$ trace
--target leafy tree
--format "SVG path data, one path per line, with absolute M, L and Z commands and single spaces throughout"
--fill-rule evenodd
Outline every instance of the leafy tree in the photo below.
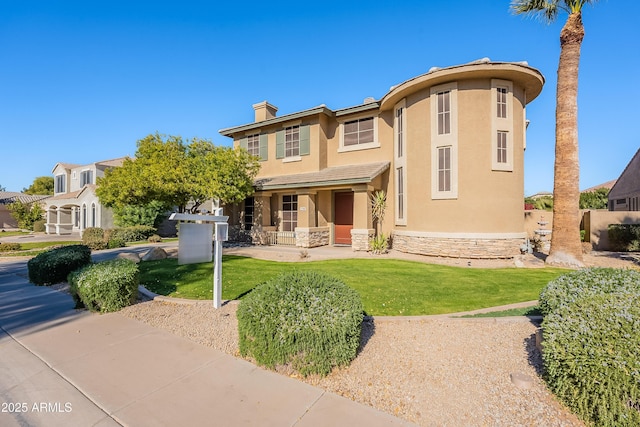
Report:
M 584 27 L 582 21 L 582 10 L 584 5 L 594 3 L 598 0 L 513 0 L 510 7 L 514 13 L 533 15 L 540 17 L 549 23 L 556 19 L 560 11 L 566 12 L 568 17 L 560 33 L 560 45 L 561 49 L 557 74 L 556 109 L 556 140 L 554 174 L 554 195 L 553 224 L 550 253 L 546 260 L 548 264 L 555 265 L 584 266 L 580 239 L 579 194 L 579 175 L 577 105 L 578 75 L 581 45 L 584 37 Z
M 0 185 L 0 191 L 4 191 L 2 192 L 6 191 L 6 188 L 4 186 Z
M 23 188 L 22 192 L 26 194 L 35 195 L 54 195 L 54 178 L 49 176 L 41 176 L 35 178 L 32 184 L 27 188 Z
M 203 202 L 210 199 L 219 199 L 223 204 L 234 203 L 242 200 L 253 192 L 253 181 L 259 170 L 259 163 L 257 158 L 248 154 L 247 150 L 216 147 L 209 141 L 196 138 L 184 142 L 180 136 L 171 136 L 165 137 L 156 133 L 138 141 L 135 159 L 126 159 L 121 167 L 107 170 L 104 177 L 98 179 L 97 194 L 103 204 L 110 207 L 123 208 L 128 205 L 143 206 L 155 201 L 165 206 L 177 206 L 180 212 L 184 212 L 188 207 L 191 212 L 195 213 Z
M 600 188 L 593 191 L 587 192 L 581 192 L 580 197 L 579 205 L 580 209 L 606 209 L 608 206 L 608 197 L 609 189 L 605 188 Z
M 44 211 L 39 203 L 24 203 L 20 201 L 13 202 L 7 206 L 13 218 L 16 219 L 19 228 L 24 229 L 33 230 L 34 222 L 43 219 Z

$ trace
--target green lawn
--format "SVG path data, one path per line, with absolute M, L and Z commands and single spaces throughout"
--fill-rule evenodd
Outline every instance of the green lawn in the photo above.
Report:
M 378 259 L 351 259 L 290 263 L 268 261 L 236 256 L 223 256 L 223 299 L 240 299 L 258 284 L 271 278 L 286 270 L 318 270 L 338 277 L 361 294 L 367 315 L 418 315 L 452 313 L 537 299 L 543 286 L 567 270 L 549 268 L 537 269 L 482 269 L 453 267 L 398 260 Z M 212 263 L 178 265 L 176 258 L 140 263 L 141 284 L 156 293 L 175 297 L 197 299 L 212 299 Z
M 1 231 L 0 234 L 0 239 L 6 237 L 24 235 L 28 235 L 29 233 L 30 232 L 18 231 Z
M 23 256 L 35 256 L 45 251 L 49 248 L 53 246 L 81 244 L 81 242 L 77 241 L 58 241 L 54 242 L 48 241 L 50 242 L 28 242 L 24 243 L 20 242 L 21 250 L 17 251 L 8 251 L 0 253 L 0 256 L 6 257 Z

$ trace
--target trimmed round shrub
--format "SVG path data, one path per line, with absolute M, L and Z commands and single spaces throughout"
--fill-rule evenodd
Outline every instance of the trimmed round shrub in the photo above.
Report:
M 640 293 L 640 272 L 632 270 L 607 268 L 588 268 L 565 274 L 548 283 L 541 293 L 539 299 L 540 310 L 545 315 L 551 313 L 563 305 L 569 304 L 580 298 L 584 298 L 592 295 L 615 292 L 625 292 Z
M 36 232 L 45 232 L 46 230 L 46 225 L 45 227 L 46 221 L 47 220 L 42 219 L 40 220 L 38 220 L 34 221 L 33 226 L 33 231 Z
M 91 251 L 87 245 L 70 245 L 61 247 L 44 252 L 29 260 L 27 264 L 28 270 L 29 280 L 36 285 L 48 285 L 65 281 L 69 273 L 79 268 L 91 263 Z
M 70 284 L 71 292 L 77 303 L 79 302 L 91 311 L 104 312 L 110 312 L 117 311 L 135 302 L 138 293 L 139 277 L 138 265 L 134 262 L 126 259 L 116 259 L 86 266 L 69 274 L 68 280 Z
M 628 289 L 598 294 L 592 294 L 558 306 L 554 311 L 545 316 L 543 323 L 543 357 L 546 380 L 551 390 L 584 420 L 597 426 L 640 426 L 640 293 Z
M 346 285 L 340 280 L 322 273 L 307 271 L 295 272 L 286 273 L 258 286 L 241 301 L 237 311 L 240 354 L 254 358 L 258 364 L 271 368 L 287 364 L 305 376 L 312 374 L 327 375 L 334 366 L 348 365 L 355 357 L 359 346 L 363 316 L 363 305 L 357 292 Z
M 82 236 L 82 242 L 92 250 L 99 250 L 107 248 L 107 241 L 105 238 L 105 233 L 103 229 L 98 227 L 88 227 L 83 231 Z
M 0 243 L 0 252 L 17 251 L 21 250 L 21 245 L 18 243 Z
M 147 240 L 151 243 L 158 243 L 162 241 L 162 239 L 159 235 L 155 234 L 154 234 L 150 236 L 149 236 Z

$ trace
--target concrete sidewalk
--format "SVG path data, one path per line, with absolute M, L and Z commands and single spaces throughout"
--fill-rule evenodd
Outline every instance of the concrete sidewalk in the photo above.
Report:
M 323 426 L 407 426 L 412 424 L 313 386 L 257 367 L 252 364 L 117 314 L 100 315 L 74 310 L 71 297 L 48 288 L 32 286 L 24 277 L 24 266 L 13 266 L 11 270 L 0 268 L 0 425 L 5 426 L 205 426 L 293 426 L 300 427 Z

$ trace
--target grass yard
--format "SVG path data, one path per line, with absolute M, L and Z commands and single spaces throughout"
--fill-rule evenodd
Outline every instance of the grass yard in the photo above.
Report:
M 30 234 L 29 232 L 21 231 L 4 231 L 4 230 L 0 232 L 0 238 L 14 236 L 26 235 Z
M 553 268 L 533 269 L 482 269 L 453 267 L 398 260 L 349 259 L 291 263 L 269 261 L 237 256 L 223 256 L 223 299 L 240 299 L 257 285 L 274 277 L 284 271 L 295 269 L 321 271 L 341 279 L 360 294 L 367 314 L 372 315 L 419 315 L 453 313 L 538 299 L 540 290 L 550 281 L 567 271 Z M 141 283 L 155 293 L 174 297 L 194 299 L 212 299 L 212 263 L 179 265 L 176 259 L 159 260 L 140 263 Z
M 35 256 L 47 250 L 53 246 L 69 245 L 82 244 L 78 241 L 58 241 L 54 242 L 48 241 L 50 242 L 25 242 L 27 243 L 20 242 L 21 250 L 15 251 L 10 251 L 2 252 L 0 256 L 7 257 L 30 256 Z

